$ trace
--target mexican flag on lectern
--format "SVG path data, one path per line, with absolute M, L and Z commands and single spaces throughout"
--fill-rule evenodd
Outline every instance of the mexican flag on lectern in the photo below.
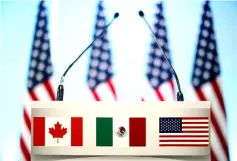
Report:
M 98 117 L 94 119 L 96 125 L 94 130 L 96 134 L 95 133 L 96 141 L 95 146 L 99 147 L 103 146 L 128 147 L 146 147 L 146 118 L 130 118 L 126 117 L 122 118 L 102 117 Z M 59 118 L 55 117 L 33 117 L 33 146 L 83 146 L 83 132 L 88 133 L 85 131 L 83 131 L 83 118 L 79 117 L 63 117 Z
M 107 118 L 100 117 L 96 118 L 96 146 L 146 146 L 146 118 Z

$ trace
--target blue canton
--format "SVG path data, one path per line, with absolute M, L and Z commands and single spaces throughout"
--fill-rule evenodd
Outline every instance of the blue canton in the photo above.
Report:
M 159 121 L 159 125 L 160 123 L 159 127 L 160 133 L 182 133 L 182 118 L 175 118 L 171 117 L 173 118 L 160 118 Z
M 32 50 L 30 61 L 30 66 L 28 76 L 28 91 L 32 90 L 33 88 L 47 80 L 52 76 L 52 65 L 50 55 L 50 48 L 48 31 L 47 26 L 48 22 L 47 21 L 46 13 L 45 2 L 41 0 L 39 7 L 39 11 L 37 17 L 36 31 L 35 32 Z
M 199 88 L 203 85 L 208 82 L 210 82 L 216 79 L 220 73 L 220 66 L 218 62 L 218 58 L 216 44 L 215 35 L 213 27 L 213 23 L 211 11 L 208 0 L 207 2 L 206 0 L 204 7 L 204 12 L 202 16 L 202 22 L 200 27 L 201 29 L 199 35 L 199 37 L 197 49 L 193 73 L 192 76 L 192 83 L 194 87 L 194 88 L 198 89 Z
M 95 89 L 98 85 L 107 81 L 113 76 L 112 67 L 111 57 L 111 53 L 109 44 L 107 30 L 104 35 L 100 38 L 95 41 L 93 46 L 92 47 L 92 53 L 90 57 L 90 62 L 88 75 L 87 79 L 88 83 L 90 89 Z M 98 7 L 97 20 L 95 30 L 94 38 L 101 33 L 103 29 L 106 25 L 106 19 L 104 15 L 104 12 L 103 1 L 99 1 Z
M 160 51 L 159 47 L 156 44 L 154 40 L 153 41 L 151 45 L 151 50 L 149 54 L 148 68 L 146 74 L 151 86 L 155 89 L 156 89 L 163 83 L 172 79 L 172 74 L 167 63 L 165 59 Z M 168 46 L 167 31 L 165 25 L 165 19 L 163 15 L 163 8 L 162 3 L 164 2 L 159 2 L 156 7 L 155 21 L 154 28 L 155 35 L 160 45 L 164 52 L 167 56 L 170 62 L 170 55 Z

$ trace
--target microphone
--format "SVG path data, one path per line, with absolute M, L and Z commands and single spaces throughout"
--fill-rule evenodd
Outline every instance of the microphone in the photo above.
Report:
M 115 13 L 113 18 L 108 25 L 105 26 L 100 34 L 94 38 L 94 39 L 82 52 L 68 67 L 63 74 L 60 81 L 60 85 L 58 87 L 57 91 L 57 95 L 56 100 L 59 101 L 63 101 L 64 92 L 64 88 L 63 83 L 64 83 L 64 79 L 66 75 L 71 68 L 80 58 L 93 44 L 97 39 L 103 36 L 107 28 L 112 24 L 115 19 L 119 17 L 119 13 L 117 13 L 119 12 Z
M 178 77 L 174 69 L 168 59 L 167 56 L 162 49 L 153 31 L 152 30 L 151 26 L 150 26 L 145 17 L 143 11 L 139 11 L 139 16 L 144 19 L 145 22 L 149 28 L 149 30 L 150 30 L 155 41 L 161 52 L 168 64 L 170 69 L 171 69 L 171 71 L 175 78 L 178 89 L 177 96 L 177 101 L 184 101 L 184 99 L 183 95 L 181 91 L 181 88 Z

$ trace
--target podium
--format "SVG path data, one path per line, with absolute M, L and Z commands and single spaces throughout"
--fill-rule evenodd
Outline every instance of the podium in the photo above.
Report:
M 174 160 L 184 161 L 199 160 L 210 161 L 210 136 L 209 132 L 210 112 L 210 102 L 78 102 L 56 101 L 47 102 L 39 101 L 35 101 L 31 103 L 31 117 L 32 141 L 31 152 L 33 161 L 46 160 L 69 160 L 73 161 L 80 160 L 144 160 L 169 161 Z

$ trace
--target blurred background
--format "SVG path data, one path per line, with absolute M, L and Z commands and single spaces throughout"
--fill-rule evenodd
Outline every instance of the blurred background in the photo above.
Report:
M 163 44 L 168 42 L 168 46 L 163 48 L 170 56 L 173 65 L 179 77 L 185 101 L 194 100 L 195 91 L 192 84 L 192 77 L 194 69 L 194 64 L 198 62 L 195 58 L 195 54 L 200 52 L 197 47 L 215 39 L 216 42 L 212 57 L 218 55 L 219 66 L 218 71 L 218 80 L 226 109 L 227 131 L 223 130 L 226 135 L 229 153 L 231 161 L 237 160 L 236 152 L 237 148 L 237 128 L 235 124 L 237 120 L 237 99 L 236 95 L 237 87 L 237 18 L 237 1 L 210 1 L 211 13 L 206 6 L 204 13 L 204 0 L 184 0 L 180 1 L 168 0 L 162 2 L 163 10 L 157 4 L 157 0 L 103 0 L 104 11 L 98 6 L 99 0 L 53 0 L 45 2 L 46 14 L 40 14 L 38 21 L 39 0 L 26 0 L 12 1 L 2 0 L 0 4 L 0 102 L 0 160 L 14 161 L 27 155 L 27 147 L 20 146 L 20 138 L 22 131 L 27 131 L 25 125 L 27 121 L 23 109 L 29 94 L 32 98 L 32 89 L 40 95 L 48 92 L 36 89 L 38 84 L 42 84 L 42 75 L 36 76 L 30 72 L 34 67 L 33 58 L 37 57 L 36 65 L 39 65 L 40 55 L 45 50 L 48 63 L 44 62 L 43 67 L 33 71 L 36 75 L 42 69 L 44 80 L 50 78 L 50 85 L 55 93 L 61 77 L 68 66 L 87 46 L 93 39 L 94 33 L 99 31 L 105 22 L 99 23 L 105 15 L 106 24 L 112 19 L 115 12 L 119 12 L 120 16 L 109 28 L 106 36 L 89 49 L 73 67 L 68 74 L 64 82 L 65 94 L 64 100 L 70 101 L 91 101 L 98 100 L 98 93 L 101 100 L 111 99 L 111 94 L 115 96 L 114 89 L 116 93 L 116 98 L 120 101 L 140 101 L 142 97 L 146 100 L 156 100 L 151 98 L 159 96 L 159 92 L 164 96 L 164 100 L 168 100 L 169 90 L 165 87 L 159 91 L 154 89 L 169 77 L 170 73 L 165 67 L 161 71 L 166 74 L 159 77 L 159 72 L 155 71 L 151 74 L 157 79 L 148 74 L 150 83 L 146 77 L 146 72 L 156 67 L 151 65 L 152 59 L 159 59 L 154 64 L 161 64 L 163 60 L 158 53 L 149 56 L 149 53 L 156 52 L 156 48 L 151 46 L 152 40 L 151 34 L 143 20 L 138 15 L 138 10 L 143 10 L 150 25 L 154 28 L 154 23 L 158 23 L 154 29 L 161 27 L 164 32 L 157 32 L 163 37 Z M 215 36 L 201 43 L 199 35 L 201 31 L 200 24 L 205 21 L 202 16 L 203 12 L 209 22 L 211 16 L 213 22 L 205 27 L 213 27 L 207 31 L 210 35 L 214 29 Z M 223 142 L 223 138 L 218 135 L 216 141 L 220 143 L 215 150 L 217 161 L 227 160 L 226 149 Z M 41 27 L 47 27 L 49 36 L 37 44 L 34 38 L 35 33 Z M 104 89 L 96 86 L 106 81 L 109 88 Z M 218 121 L 224 118 L 224 113 L 216 115 Z M 43 21 L 40 25 L 39 19 L 44 21 L 44 16 L 48 18 L 48 24 Z M 98 52 L 102 52 L 105 56 L 98 59 Z M 103 48 L 99 48 L 100 43 L 108 43 Z M 30 145 L 24 135 L 23 143 Z M 149 94 L 152 89 L 157 92 L 153 95 Z M 220 126 L 225 126 L 225 122 L 219 122 Z M 43 34 L 47 33 L 46 29 L 42 29 Z M 216 72 L 214 64 L 211 68 Z M 46 47 L 41 46 L 46 41 Z M 33 50 L 38 50 L 35 56 Z M 207 95 L 212 92 L 207 90 Z M 165 22 L 160 22 L 159 18 Z M 48 58 L 51 53 L 51 59 Z M 50 96 L 49 100 L 54 98 Z M 40 33 L 35 36 L 39 37 Z M 21 152 L 22 148 L 25 153 Z M 214 106 L 217 104 L 212 102 Z M 94 68 L 98 74 L 95 73 Z

